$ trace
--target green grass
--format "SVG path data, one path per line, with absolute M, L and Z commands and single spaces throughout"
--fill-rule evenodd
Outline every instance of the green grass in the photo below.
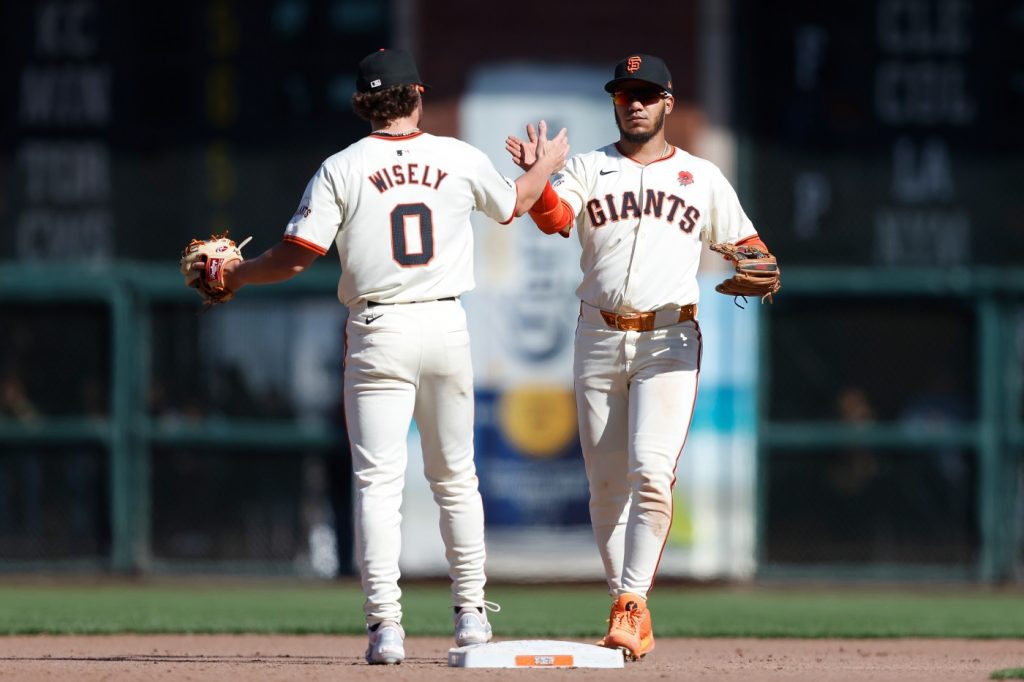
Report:
M 0 634 L 171 633 L 363 633 L 362 595 L 356 583 L 308 584 L 295 583 L 227 585 L 226 583 L 126 584 L 72 585 L 0 584 Z M 902 637 L 1024 638 L 1024 592 L 953 590 L 922 591 L 869 589 L 826 590 L 658 586 L 650 600 L 657 635 L 664 637 L 744 637 L 855 638 Z M 602 634 L 610 603 L 601 586 L 494 586 L 489 587 L 488 597 L 504 607 L 491 620 L 502 637 L 596 637 Z M 414 635 L 448 635 L 451 629 L 450 597 L 446 585 L 416 585 L 404 588 L 404 625 Z
M 990 675 L 990 679 L 1024 679 L 1024 668 L 1009 668 L 995 671 Z

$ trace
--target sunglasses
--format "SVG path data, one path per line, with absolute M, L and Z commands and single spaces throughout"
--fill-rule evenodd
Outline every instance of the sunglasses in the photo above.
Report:
M 638 101 L 644 106 L 649 106 L 654 104 L 663 99 L 666 94 L 663 90 L 655 89 L 638 89 L 636 90 L 617 91 L 612 94 L 612 98 L 615 104 L 621 106 L 626 106 L 630 104 L 634 101 Z

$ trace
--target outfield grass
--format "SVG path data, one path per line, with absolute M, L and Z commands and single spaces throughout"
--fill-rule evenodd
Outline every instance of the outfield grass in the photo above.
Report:
M 664 637 L 831 637 L 850 638 L 907 637 L 1024 638 L 1024 593 L 964 590 L 922 591 L 868 589 L 826 590 L 658 586 L 650 601 L 657 635 Z M 79 586 L 23 584 L 0 584 L 0 634 L 199 633 L 306 633 L 363 634 L 362 595 L 356 583 L 227 585 L 201 583 L 193 584 L 144 584 Z M 610 602 L 600 586 L 498 586 L 490 586 L 487 597 L 502 604 L 502 613 L 490 616 L 500 637 L 597 637 L 602 633 Z M 448 635 L 451 631 L 450 597 L 446 585 L 411 585 L 404 589 L 404 624 L 411 635 Z

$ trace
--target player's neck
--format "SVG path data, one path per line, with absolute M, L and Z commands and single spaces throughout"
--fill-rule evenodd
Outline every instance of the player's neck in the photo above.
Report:
M 660 134 L 643 143 L 633 142 L 621 138 L 616 146 L 621 153 L 631 159 L 645 165 L 657 161 L 670 155 L 672 148 L 667 142 L 664 135 Z
M 389 122 L 379 121 L 373 121 L 371 124 L 372 132 L 376 134 L 392 136 L 397 136 L 410 135 L 419 131 L 418 125 L 419 117 L 414 115 L 407 117 L 396 119 Z

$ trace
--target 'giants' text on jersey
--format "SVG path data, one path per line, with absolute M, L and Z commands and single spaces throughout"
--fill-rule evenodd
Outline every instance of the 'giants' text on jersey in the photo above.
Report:
M 628 219 L 638 219 L 643 215 L 665 220 L 670 223 L 674 222 L 678 213 L 680 219 L 677 225 L 686 233 L 692 232 L 700 217 L 700 211 L 694 206 L 688 206 L 683 198 L 673 194 L 668 195 L 662 190 L 646 189 L 642 209 L 635 193 L 631 191 L 623 192 L 618 200 L 612 193 L 606 194 L 602 200 L 592 199 L 587 202 L 586 207 L 591 225 L 596 228 L 603 227 L 608 221 L 615 222 Z
M 582 247 L 581 268 L 584 276 L 576 293 L 583 302 L 602 309 L 622 313 L 649 311 L 698 303 L 699 291 L 696 277 L 702 250 L 701 241 L 734 242 L 757 233 L 743 211 L 734 190 L 714 163 L 670 146 L 663 157 L 646 165 L 624 155 L 615 144 L 573 157 L 551 182 L 559 196 L 574 212 L 576 230 Z

